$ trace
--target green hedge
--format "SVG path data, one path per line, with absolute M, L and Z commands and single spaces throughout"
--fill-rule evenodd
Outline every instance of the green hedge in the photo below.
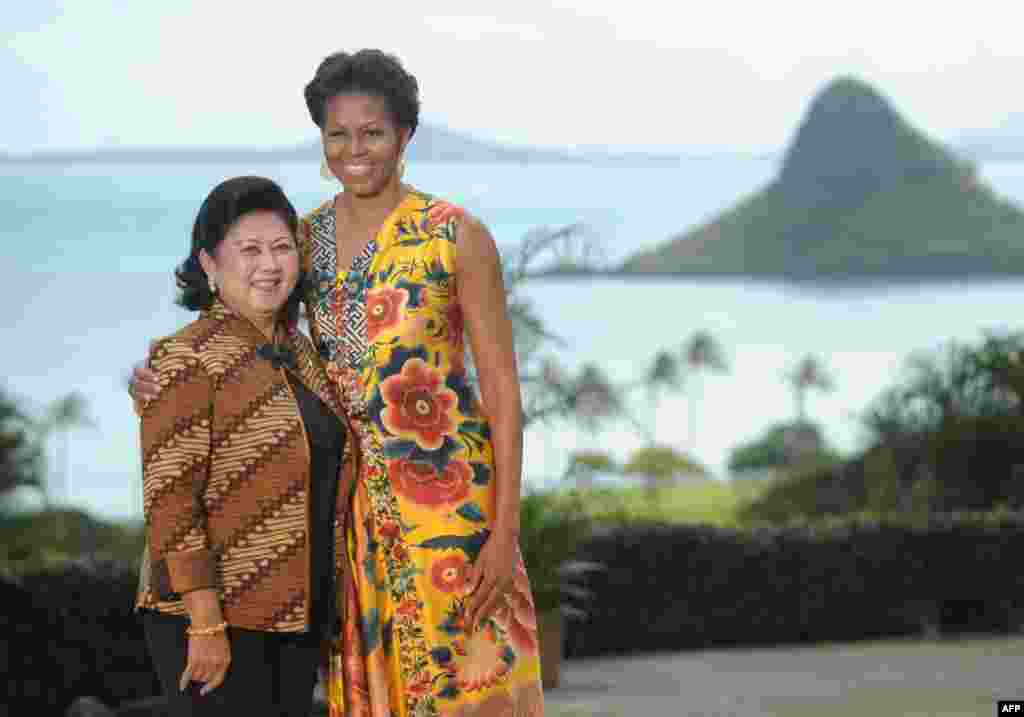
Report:
M 62 716 L 76 697 L 91 695 L 112 706 L 156 695 L 160 691 L 145 643 L 142 626 L 132 607 L 138 582 L 138 570 L 115 563 L 65 563 L 65 564 L 15 577 L 0 577 L 0 599 L 5 607 L 0 612 L 0 629 L 9 651 L 9 662 L 0 673 L 0 704 L 12 708 L 11 714 L 30 714 L 36 717 Z
M 732 530 L 707 526 L 641 525 L 613 528 L 594 535 L 581 549 L 580 558 L 604 563 L 606 570 L 587 576 L 586 585 L 594 594 L 585 607 L 588 616 L 568 624 L 566 649 L 570 657 L 707 647 L 849 640 L 919 634 L 933 630 L 1012 631 L 1024 620 L 1024 581 L 1019 566 L 1024 550 L 1024 512 L 993 513 L 851 518 L 824 523 Z

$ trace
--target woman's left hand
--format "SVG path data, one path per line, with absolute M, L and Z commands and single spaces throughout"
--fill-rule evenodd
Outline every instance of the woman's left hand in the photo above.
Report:
M 470 587 L 467 622 L 474 632 L 492 612 L 507 590 L 512 587 L 519 557 L 518 543 L 515 535 L 507 531 L 497 530 L 492 532 L 483 546 L 476 561 L 470 568 L 467 575 L 467 583 Z

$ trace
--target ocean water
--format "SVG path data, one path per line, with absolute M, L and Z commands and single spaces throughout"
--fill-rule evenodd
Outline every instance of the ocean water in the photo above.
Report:
M 217 181 L 238 174 L 259 174 L 279 180 L 300 211 L 308 211 L 336 191 L 311 161 L 260 165 L 120 164 L 39 165 L 0 168 L 0 239 L 11 262 L 0 308 L 0 369 L 4 386 L 37 415 L 60 396 L 77 389 L 87 397 L 97 428 L 75 431 L 71 439 L 69 482 L 52 479 L 54 496 L 113 518 L 139 514 L 138 426 L 123 386 L 129 367 L 144 356 L 148 342 L 189 321 L 192 315 L 174 306 L 173 267 L 187 252 L 192 220 L 202 198 Z M 804 354 L 818 354 L 836 382 L 834 392 L 809 397 L 808 410 L 838 449 L 854 452 L 863 440 L 858 417 L 880 392 L 898 380 L 910 353 L 936 350 L 950 340 L 976 341 L 987 331 L 1024 329 L 1017 309 L 1024 304 L 1024 278 L 1007 281 L 944 282 L 865 289 L 810 289 L 769 282 L 689 280 L 670 281 L 566 280 L 536 282 L 528 292 L 553 332 L 565 341 L 555 355 L 570 369 L 592 361 L 621 382 L 639 378 L 658 349 L 678 349 L 695 330 L 710 330 L 723 346 L 730 364 L 728 373 L 691 379 L 681 394 L 666 396 L 654 409 L 640 392 L 630 404 L 637 419 L 654 427 L 657 440 L 688 450 L 723 478 L 729 451 L 775 422 L 793 417 L 794 405 L 783 376 Z M 707 219 L 770 180 L 777 168 L 771 160 L 704 159 L 683 161 L 677 167 L 627 168 L 451 164 L 411 165 L 406 178 L 420 188 L 461 203 L 487 222 L 501 246 L 510 246 L 530 229 L 584 222 L 605 244 L 611 262 Z M 549 425 L 527 433 L 525 478 L 533 486 L 556 482 L 570 451 L 599 444 L 621 459 L 643 441 L 626 424 L 609 426 L 597 436 L 583 435 L 570 425 Z M 982 166 L 982 175 L 1003 195 L 1024 204 L 1024 162 Z

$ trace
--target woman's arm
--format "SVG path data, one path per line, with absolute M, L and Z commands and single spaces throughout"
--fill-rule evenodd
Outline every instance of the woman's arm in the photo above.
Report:
M 216 562 L 205 527 L 205 507 L 201 499 L 208 479 L 213 395 L 212 382 L 191 346 L 184 342 L 171 339 L 156 343 L 152 351 L 150 361 L 160 387 L 156 397 L 142 403 L 141 425 L 144 504 L 154 588 L 166 598 L 171 593 L 184 594 L 196 589 L 214 587 L 216 583 Z
M 479 380 L 482 402 L 491 428 L 496 478 L 496 508 L 492 530 L 518 536 L 523 436 L 522 404 L 511 322 L 506 306 L 506 294 L 500 260 L 495 242 L 486 227 L 476 220 L 466 217 L 459 222 L 457 239 L 458 257 L 456 268 L 457 295 L 460 303 Z
M 223 619 L 217 588 L 217 561 L 206 530 L 206 511 L 202 498 L 208 478 L 213 394 L 212 383 L 190 345 L 167 339 L 154 345 L 150 361 L 159 386 L 155 398 L 141 402 L 141 421 L 144 503 L 152 587 L 160 599 L 169 599 L 175 594 L 181 595 L 193 627 L 200 631 L 221 626 Z M 205 683 L 201 691 L 204 695 L 222 684 L 230 661 L 230 649 L 223 630 L 204 635 L 190 636 L 188 660 L 179 685 L 183 691 L 191 681 Z
M 491 234 L 480 222 L 464 216 L 458 223 L 456 275 L 458 301 L 462 310 L 479 379 L 482 403 L 490 425 L 495 465 L 495 513 L 488 541 L 470 572 L 470 584 L 475 585 L 471 623 L 476 624 L 489 613 L 494 604 L 513 579 L 518 555 L 518 545 L 523 436 L 522 403 L 513 340 L 512 324 L 506 307 L 506 295 L 499 254 Z
M 313 342 L 314 347 L 319 346 L 320 335 L 318 326 L 315 319 L 313 308 L 317 300 L 316 281 L 313 271 L 313 250 L 312 227 L 309 217 L 302 217 L 299 221 L 296 239 L 300 260 L 302 288 L 302 314 L 306 319 L 309 335 Z

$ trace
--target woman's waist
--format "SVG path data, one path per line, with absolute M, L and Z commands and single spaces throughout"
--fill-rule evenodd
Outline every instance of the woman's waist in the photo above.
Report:
M 211 549 L 221 560 L 245 559 L 256 552 L 279 553 L 301 548 L 312 536 L 321 534 L 325 525 L 338 530 L 344 521 L 345 506 L 338 501 L 329 516 L 322 515 L 319 519 L 325 523 L 316 523 L 318 511 L 311 511 L 307 492 L 302 488 L 290 492 L 274 494 L 252 490 L 248 495 L 237 494 L 216 502 L 204 501 L 205 513 L 205 532 Z
M 357 439 L 362 443 L 368 440 L 377 441 L 402 440 L 411 445 L 414 443 L 429 453 L 441 448 L 436 443 L 448 444 L 454 441 L 457 447 L 470 442 L 478 452 L 491 444 L 492 434 L 491 424 L 485 414 L 471 411 L 447 419 L 444 425 L 418 425 L 408 422 L 404 424 L 382 411 L 350 414 L 351 425 Z
M 305 599 L 295 602 L 297 598 L 307 595 L 310 581 L 331 574 L 330 563 L 337 560 L 331 545 L 343 540 L 342 522 L 336 521 L 332 526 L 334 533 L 329 542 L 321 545 L 311 544 L 308 532 L 281 529 L 263 530 L 256 527 L 242 535 L 236 534 L 223 541 L 212 526 L 207 531 L 212 562 L 212 580 L 225 608 L 232 606 L 242 611 L 261 610 L 270 606 L 293 602 L 298 610 L 304 606 Z M 182 597 L 173 590 L 168 567 L 162 555 L 153 561 L 147 548 L 141 569 L 138 593 L 139 605 L 159 609 L 176 609 Z
M 296 605 L 294 599 L 286 609 L 284 601 L 253 600 L 246 602 L 226 603 L 222 597 L 221 613 L 230 630 L 241 630 L 260 633 L 290 641 L 320 640 L 319 636 L 310 632 L 310 625 L 302 611 L 302 605 Z M 134 607 L 136 613 L 144 619 L 185 629 L 189 623 L 188 611 L 182 600 L 162 600 L 151 591 L 141 591 L 136 597 Z
M 226 519 L 250 509 L 257 512 L 268 503 L 283 506 L 308 501 L 315 457 L 307 444 L 304 430 L 301 426 L 292 431 L 248 447 L 214 446 L 209 455 L 208 466 L 208 478 L 199 497 L 209 513 L 219 511 L 231 504 L 233 510 L 219 517 Z M 177 478 L 168 471 L 166 475 L 155 467 L 151 472 L 154 479 Z

